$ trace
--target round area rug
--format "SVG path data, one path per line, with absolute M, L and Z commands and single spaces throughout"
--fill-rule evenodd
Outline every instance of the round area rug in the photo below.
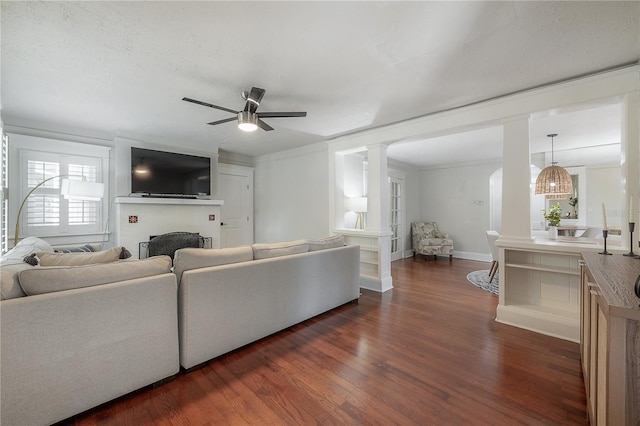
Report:
M 481 270 L 472 272 L 467 275 L 467 279 L 473 284 L 483 289 L 497 295 L 499 294 L 499 275 L 497 272 L 491 284 L 489 281 L 489 270 Z

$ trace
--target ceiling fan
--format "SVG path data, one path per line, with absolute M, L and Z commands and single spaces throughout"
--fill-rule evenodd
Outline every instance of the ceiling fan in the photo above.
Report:
M 210 125 L 216 125 L 232 121 L 238 119 L 238 126 L 241 130 L 249 132 L 254 131 L 259 127 L 266 131 L 275 130 L 261 119 L 264 118 L 299 117 L 306 117 L 307 112 L 257 112 L 257 109 L 266 91 L 264 88 L 252 87 L 250 91 L 242 91 L 242 97 L 246 102 L 243 110 L 238 111 L 186 97 L 181 98 L 184 101 L 190 102 L 204 106 L 232 113 L 237 116 L 225 119 L 208 123 Z

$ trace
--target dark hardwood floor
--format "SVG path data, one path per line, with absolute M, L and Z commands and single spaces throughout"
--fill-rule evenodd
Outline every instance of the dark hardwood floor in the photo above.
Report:
M 348 304 L 209 362 L 204 367 L 186 374 L 182 373 L 174 380 L 161 386 L 141 390 L 70 419 L 65 424 L 102 425 L 327 424 L 512 425 L 516 424 L 577 425 L 588 424 L 585 412 L 585 397 L 577 344 L 500 324 L 494 321 L 498 297 L 473 286 L 466 279 L 467 272 L 489 268 L 489 263 L 460 260 L 427 260 L 419 258 L 394 262 L 392 266 L 394 289 L 384 294 L 363 290 L 359 303 Z

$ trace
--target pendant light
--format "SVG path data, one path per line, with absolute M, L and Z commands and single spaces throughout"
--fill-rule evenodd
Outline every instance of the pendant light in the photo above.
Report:
M 565 169 L 555 164 L 557 164 L 554 160 L 553 138 L 557 136 L 557 134 L 549 134 L 546 136 L 551 138 L 551 157 L 552 165 L 542 170 L 536 180 L 535 194 L 541 194 L 545 195 L 550 199 L 562 199 L 567 197 L 567 195 L 573 193 L 573 186 L 571 177 Z

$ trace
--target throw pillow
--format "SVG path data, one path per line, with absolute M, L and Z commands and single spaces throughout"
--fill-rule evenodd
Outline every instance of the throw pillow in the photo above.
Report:
M 309 250 L 309 243 L 305 240 L 295 240 L 286 242 L 266 244 L 252 244 L 254 259 L 263 259 L 308 252 Z
M 169 273 L 171 268 L 171 258 L 167 256 L 158 256 L 141 260 L 137 259 L 110 263 L 78 266 L 33 268 L 21 271 L 18 274 L 20 285 L 27 296 L 95 286 Z
M 38 252 L 39 264 L 41 266 L 77 266 L 93 264 L 106 263 L 114 262 L 121 259 L 125 259 L 131 257 L 131 254 L 123 247 L 113 247 L 113 248 L 97 252 L 79 253 L 50 253 Z
M 309 240 L 309 251 L 313 251 L 340 247 L 344 246 L 344 235 L 334 235 L 316 240 Z
M 69 248 L 58 248 L 54 250 L 54 252 L 59 253 L 66 253 L 87 252 L 95 252 L 93 246 L 89 244 L 85 244 L 85 245 L 79 247 Z

